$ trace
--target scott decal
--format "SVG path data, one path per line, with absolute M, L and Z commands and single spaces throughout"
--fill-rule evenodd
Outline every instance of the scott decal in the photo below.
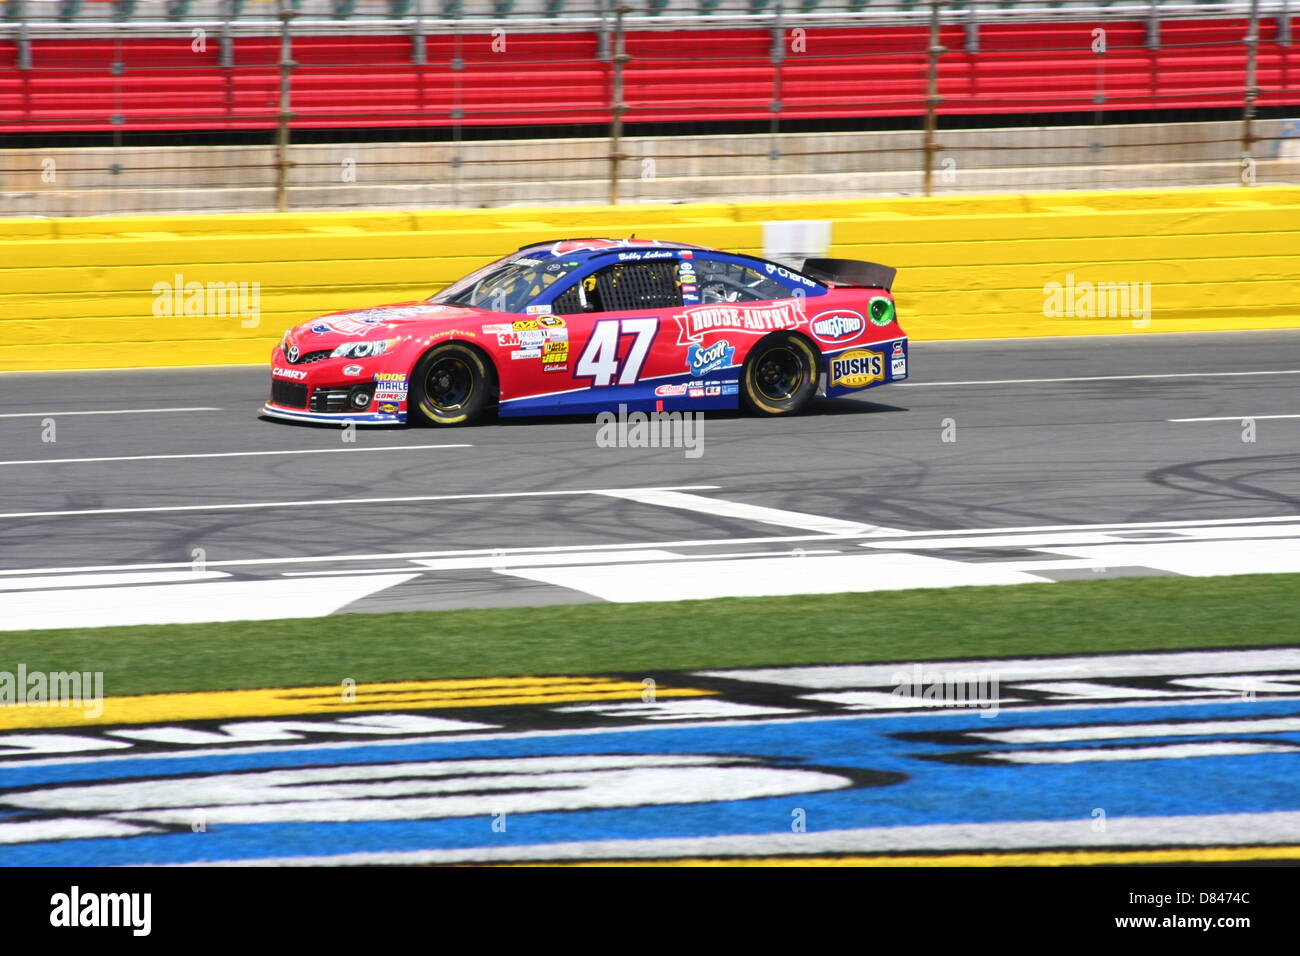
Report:
M 692 375 L 704 375 L 719 368 L 733 365 L 735 349 L 727 340 L 723 339 L 709 345 L 692 345 L 688 352 L 688 364 Z

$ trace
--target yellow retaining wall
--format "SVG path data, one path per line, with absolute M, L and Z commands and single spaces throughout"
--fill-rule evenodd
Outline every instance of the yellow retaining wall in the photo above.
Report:
M 895 290 L 904 327 L 915 340 L 1283 328 L 1300 326 L 1300 187 L 1091 192 L 951 198 L 567 208 L 0 220 L 0 370 L 262 363 L 285 328 L 326 312 L 422 298 L 482 264 L 532 241 L 572 236 L 654 236 L 762 255 L 762 223 L 771 219 L 826 219 L 834 222 L 832 255 L 883 262 L 900 268 Z M 1045 284 L 1066 281 L 1069 273 L 1076 282 L 1151 282 L 1152 319 L 1044 317 Z M 154 288 L 180 274 L 185 282 L 260 283 L 257 326 L 245 328 L 239 316 L 154 317 Z

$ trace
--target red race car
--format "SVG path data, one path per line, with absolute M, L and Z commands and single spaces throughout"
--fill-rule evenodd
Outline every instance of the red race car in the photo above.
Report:
M 329 423 L 455 425 L 472 423 L 495 404 L 501 415 L 570 414 L 610 410 L 681 411 L 745 408 L 767 415 L 795 414 L 817 394 L 836 396 L 906 378 L 908 341 L 897 321 L 891 289 L 895 269 L 854 260 L 808 259 L 798 271 L 762 259 L 679 243 L 637 239 L 572 239 L 533 244 L 476 271 L 426 300 L 327 315 L 287 331 L 271 356 L 272 394 L 261 413 L 275 418 Z

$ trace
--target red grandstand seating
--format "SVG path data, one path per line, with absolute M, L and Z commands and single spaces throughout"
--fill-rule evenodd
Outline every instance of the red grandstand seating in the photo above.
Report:
M 294 42 L 293 124 L 297 129 L 469 125 L 603 124 L 609 121 L 608 66 L 597 61 L 597 37 L 588 33 L 534 34 L 511 32 L 507 52 L 493 53 L 491 33 L 429 37 L 426 67 L 411 64 L 409 37 L 306 37 Z M 1145 24 L 1107 22 L 1108 52 L 1099 57 L 1090 50 L 1091 25 L 1074 23 L 984 25 L 978 55 L 966 54 L 961 27 L 945 28 L 939 79 L 943 113 L 997 114 L 1107 110 L 1240 107 L 1245 79 L 1244 19 L 1164 22 L 1159 50 L 1145 49 Z M 17 70 L 15 44 L 0 42 L 0 128 L 8 132 L 264 129 L 275 125 L 278 106 L 277 38 L 241 38 L 234 42 L 234 70 L 220 67 L 215 37 L 201 53 L 192 52 L 188 33 L 175 38 L 35 40 L 31 70 Z M 634 32 L 627 37 L 626 98 L 630 123 L 765 119 L 776 96 L 767 30 Z M 926 31 L 917 27 L 808 29 L 805 52 L 788 52 L 781 70 L 782 119 L 918 115 L 924 111 Z M 1276 42 L 1276 22 L 1264 20 L 1259 55 L 1260 106 L 1300 103 L 1300 53 Z M 111 66 L 119 54 L 125 69 L 115 76 Z

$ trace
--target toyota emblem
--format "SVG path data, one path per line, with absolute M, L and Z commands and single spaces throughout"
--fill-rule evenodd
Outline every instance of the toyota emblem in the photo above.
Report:
M 299 348 L 295 345 L 291 345 L 286 353 L 289 363 L 297 363 L 299 358 Z

